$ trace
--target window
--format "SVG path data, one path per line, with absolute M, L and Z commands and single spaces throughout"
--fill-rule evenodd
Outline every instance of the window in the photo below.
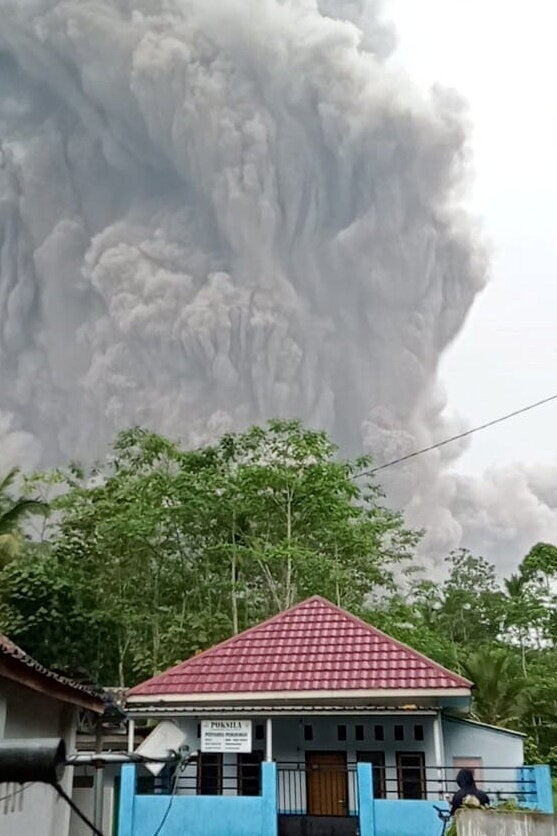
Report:
M 199 795 L 222 795 L 222 754 L 218 753 L 200 753 L 198 757 L 197 770 L 197 791 Z
M 258 740 L 263 740 L 264 738 L 264 726 L 261 724 L 257 724 L 255 727 L 255 739 Z
M 382 725 L 375 725 L 374 728 L 374 737 L 376 741 L 383 741 L 384 739 L 384 729 Z
M 355 740 L 358 741 L 363 741 L 364 739 L 364 726 L 362 725 L 356 725 L 355 728 Z
M 259 751 L 255 751 L 250 753 L 244 753 L 238 754 L 237 759 L 238 794 L 244 796 L 256 796 L 260 794 L 261 788 L 260 782 L 261 768 L 261 763 L 263 759 L 263 754 Z
M 424 729 L 423 725 L 419 724 L 415 725 L 414 726 L 414 739 L 417 741 L 423 741 L 424 739 Z
M 420 752 L 407 753 L 397 752 L 396 755 L 398 788 L 399 797 L 403 799 L 425 799 L 425 762 L 424 753 Z
M 312 741 L 313 739 L 313 729 L 311 725 L 305 725 L 304 728 L 304 740 L 307 741 Z
M 94 776 L 85 774 L 74 774 L 73 781 L 73 789 L 92 789 L 94 785 Z
M 385 763 L 385 754 L 381 751 L 364 751 L 356 753 L 357 762 L 363 762 L 372 764 L 372 774 L 373 792 L 374 798 L 382 799 L 386 798 Z
M 337 737 L 339 741 L 346 741 L 347 739 L 347 730 L 346 725 L 338 725 L 337 728 Z
M 397 741 L 403 741 L 404 739 L 404 726 L 402 725 L 395 725 L 394 728 L 394 739 Z

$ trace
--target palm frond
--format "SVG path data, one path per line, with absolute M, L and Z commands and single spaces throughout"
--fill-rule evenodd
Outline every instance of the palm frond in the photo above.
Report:
M 49 508 L 48 504 L 38 500 L 28 499 L 22 499 L 16 501 L 11 507 L 4 512 L 0 514 L 0 533 L 10 533 L 17 524 L 26 516 L 30 514 L 39 513 L 46 514 Z
M 4 493 L 9 487 L 13 484 L 14 480 L 19 472 L 19 468 L 13 467 L 0 482 L 0 494 Z

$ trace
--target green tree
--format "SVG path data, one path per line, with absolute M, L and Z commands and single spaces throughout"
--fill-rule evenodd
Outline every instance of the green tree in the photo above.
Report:
M 26 650 L 48 667 L 63 670 L 78 678 L 89 679 L 90 673 L 84 665 L 84 660 L 93 660 L 88 669 L 99 669 L 101 655 L 105 660 L 110 656 L 112 628 L 104 613 L 96 613 L 83 607 L 79 590 L 74 583 L 74 579 L 60 565 L 48 548 L 25 544 L 17 560 L 9 563 L 0 574 L 1 589 L 0 610 L 1 630 L 15 640 Z
M 447 559 L 449 574 L 441 588 L 442 605 L 438 611 L 438 623 L 440 628 L 446 631 L 453 641 L 459 644 L 486 642 L 496 640 L 500 630 L 501 616 L 501 592 L 498 586 L 494 566 L 480 556 L 475 556 L 466 549 L 461 549 L 451 553 Z
M 30 578 L 52 570 L 72 593 L 76 619 L 64 622 L 70 645 L 73 628 L 82 630 L 82 617 L 88 617 L 105 648 L 101 654 L 95 641 L 75 642 L 91 675 L 98 680 L 123 684 L 151 674 L 316 592 L 358 612 L 370 591 L 380 586 L 393 587 L 393 566 L 410 555 L 417 537 L 405 529 L 401 516 L 384 509 L 379 492 L 372 484 L 358 488 L 353 477 L 365 462 L 343 462 L 325 434 L 303 428 L 298 422 L 274 422 L 223 438 L 218 444 L 190 452 L 169 440 L 138 427 L 120 434 L 107 461 L 87 474 L 72 466 L 64 475 L 66 489 L 53 503 L 55 524 L 48 529 L 48 565 L 40 566 L 45 556 L 30 554 L 26 574 L 12 575 L 4 596 L 4 618 L 21 636 L 25 619 L 18 583 L 30 588 Z M 50 635 L 61 637 L 59 607 L 42 616 L 51 620 Z M 62 657 L 75 664 L 68 642 L 52 639 Z M 37 636 L 27 631 L 31 653 Z
M 461 664 L 463 672 L 475 685 L 473 693 L 473 712 L 479 721 L 491 724 L 509 727 L 520 725 L 521 721 L 528 709 L 531 687 L 528 680 L 523 674 L 518 655 L 508 648 L 496 645 L 485 645 L 462 657 Z

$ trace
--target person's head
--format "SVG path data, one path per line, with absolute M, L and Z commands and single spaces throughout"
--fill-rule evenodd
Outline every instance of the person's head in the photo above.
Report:
M 470 769 L 461 769 L 458 773 L 456 778 L 456 782 L 460 789 L 476 789 L 473 771 Z

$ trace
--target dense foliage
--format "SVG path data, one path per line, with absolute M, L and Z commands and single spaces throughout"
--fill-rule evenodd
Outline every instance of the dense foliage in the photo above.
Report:
M 449 555 L 445 572 L 435 579 L 424 578 L 414 557 L 419 535 L 406 529 L 401 516 L 385 508 L 379 488 L 357 475 L 370 464 L 367 460 L 343 461 L 324 433 L 304 429 L 298 422 L 278 422 L 223 437 L 219 443 L 192 452 L 159 435 L 137 428 L 119 434 L 108 460 L 86 473 L 77 467 L 36 475 L 21 484 L 21 496 L 15 496 L 12 476 L 0 491 L 0 509 L 22 508 L 5 519 L 4 531 L 21 545 L 4 553 L 0 571 L 0 628 L 45 664 L 105 684 L 132 684 L 312 594 L 321 594 L 476 682 L 473 713 L 481 720 L 527 731 L 529 758 L 557 761 L 557 597 L 554 590 L 557 571 L 557 547 L 537 543 L 511 577 L 498 580 L 492 564 L 463 550 Z M 44 512 L 44 505 L 23 504 L 30 499 L 50 504 L 49 518 L 21 535 L 22 513 Z

